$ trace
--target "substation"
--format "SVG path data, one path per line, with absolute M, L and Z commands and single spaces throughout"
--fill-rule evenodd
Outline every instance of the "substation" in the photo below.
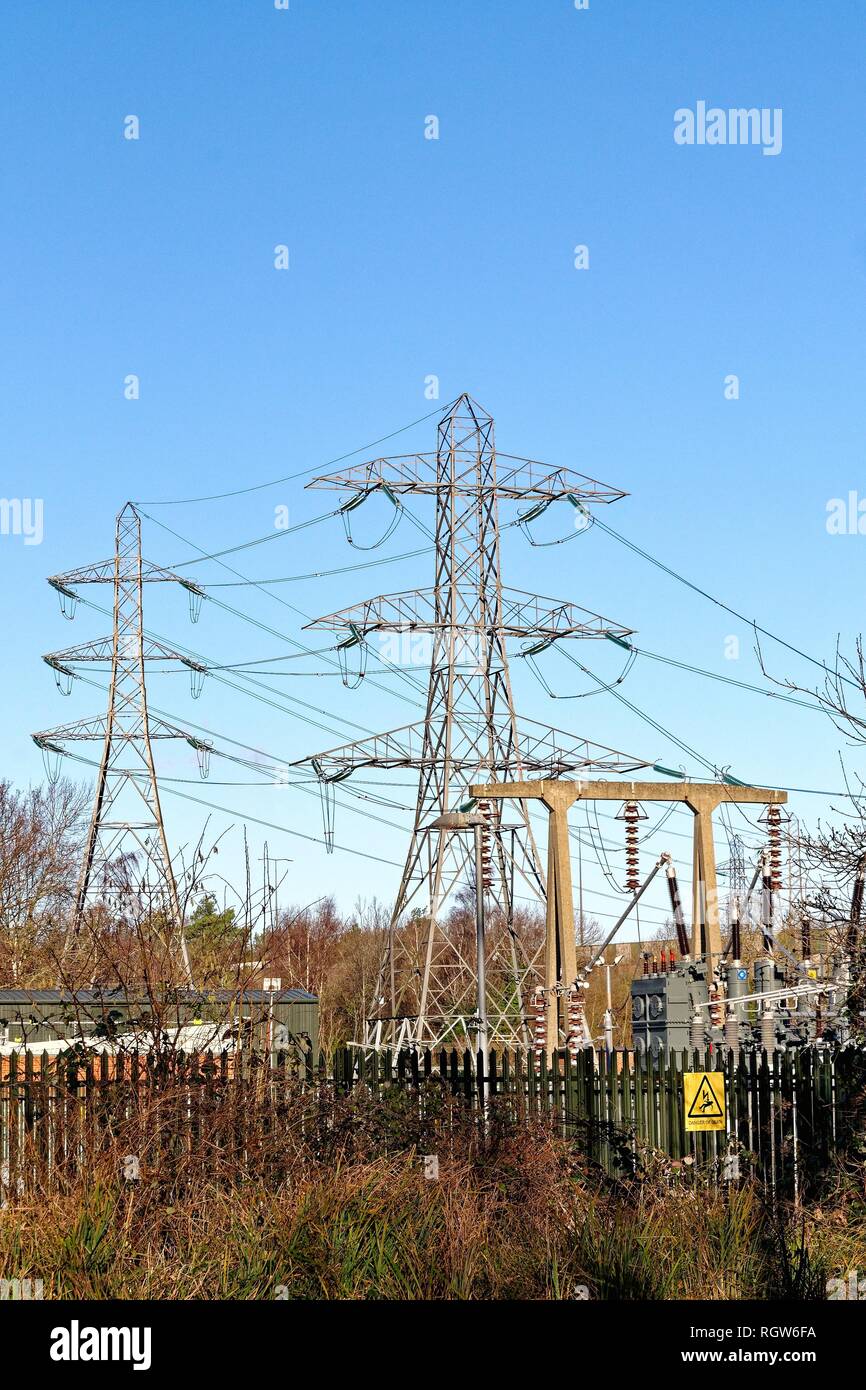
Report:
M 851 1041 L 849 1003 L 863 889 L 862 873 L 855 882 L 845 950 L 829 955 L 812 952 L 811 925 L 805 917 L 800 922 L 798 955 L 776 937 L 780 883 L 782 807 L 786 792 L 725 784 L 583 783 L 578 781 L 472 786 L 472 794 L 479 799 L 508 796 L 537 797 L 549 815 L 548 893 L 545 956 L 545 983 L 536 990 L 536 1050 L 548 1053 L 559 1047 L 592 1047 L 581 996 L 591 973 L 658 873 L 665 876 L 677 945 L 658 945 L 642 954 L 642 974 L 631 983 L 631 1021 L 634 1050 L 651 1053 L 724 1050 L 735 1057 L 742 1051 L 759 1050 L 767 1053 L 798 1046 L 843 1045 Z M 578 801 L 622 800 L 626 851 L 631 899 L 609 934 L 580 968 L 576 965 L 574 908 L 567 831 L 567 810 Z M 722 940 L 712 821 L 713 810 L 726 803 L 765 804 L 768 843 L 742 896 L 733 896 L 727 941 Z M 643 880 L 639 879 L 636 831 L 643 802 L 684 803 L 694 817 L 692 923 L 688 930 L 675 868 L 669 853 L 662 853 Z M 749 966 L 743 964 L 742 943 L 747 929 L 760 935 L 760 953 Z
M 417 793 L 372 1010 L 356 1047 L 358 1054 L 449 1048 L 535 1054 L 612 1049 L 610 1017 L 602 1037 L 591 1036 L 584 1002 L 590 976 L 658 876 L 667 884 L 671 943 L 647 948 L 630 990 L 633 1051 L 657 1055 L 673 1049 L 763 1052 L 851 1042 L 849 999 L 858 974 L 862 871 L 855 885 L 847 930 L 833 942 L 813 942 L 810 922 L 803 916 L 795 951 L 780 941 L 783 844 L 786 834 L 786 792 L 744 785 L 728 774 L 698 782 L 658 763 L 518 715 L 509 664 L 518 661 L 537 674 L 540 653 L 580 641 L 612 643 L 624 654 L 626 675 L 636 655 L 632 629 L 563 599 L 545 598 L 502 583 L 500 533 L 512 527 L 533 545 L 532 522 L 560 503 L 575 531 L 587 530 L 623 491 L 576 472 L 496 451 L 493 419 L 470 397 L 462 394 L 439 419 L 435 450 L 350 465 L 308 484 L 343 495 L 335 511 L 349 539 L 356 510 L 372 496 L 387 502 L 397 523 L 410 497 L 430 502 L 433 528 L 418 520 L 436 552 L 431 586 L 356 602 L 307 625 L 317 635 L 330 634 L 346 688 L 364 680 L 373 637 L 427 641 L 431 655 L 421 720 L 296 759 L 288 767 L 313 779 L 322 800 L 324 847 L 334 850 L 334 812 L 357 778 L 408 771 L 417 779 Z M 113 590 L 113 634 L 45 656 L 63 694 L 82 670 L 111 672 L 107 713 L 33 735 L 46 757 L 59 759 L 89 740 L 101 748 L 93 810 L 69 931 L 70 940 L 97 927 L 96 905 L 121 916 L 144 903 L 169 924 L 179 972 L 191 999 L 194 989 L 174 869 L 163 822 L 154 745 L 159 740 L 186 740 L 206 778 L 211 757 L 231 757 L 218 741 L 148 712 L 145 672 L 149 663 L 181 663 L 199 694 L 210 663 L 147 634 L 142 613 L 145 583 L 182 585 L 196 621 L 208 586 L 142 559 L 140 516 L 131 502 L 119 513 L 113 558 L 50 578 L 66 617 L 72 617 L 83 586 L 105 584 Z M 577 803 L 615 802 L 623 828 L 626 870 L 621 911 L 603 943 L 577 959 L 570 809 Z M 688 809 L 693 821 L 691 905 L 686 912 L 671 853 L 661 853 L 643 877 L 639 865 L 639 825 L 654 802 Z M 721 907 L 712 818 L 735 806 L 760 811 L 766 842 L 749 869 L 742 854 Z M 475 942 L 455 936 L 447 906 L 467 883 L 475 885 Z M 517 906 L 525 900 L 544 911 L 543 942 L 528 939 Z M 310 1008 L 315 1001 L 280 997 L 280 1009 Z M 546 857 L 537 844 L 538 815 L 548 824 Z M 42 1002 L 56 1013 L 61 995 Z

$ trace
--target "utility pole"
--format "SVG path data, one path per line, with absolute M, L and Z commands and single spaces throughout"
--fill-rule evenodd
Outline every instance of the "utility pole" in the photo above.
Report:
M 405 495 L 433 498 L 435 509 L 435 566 L 433 587 L 373 598 L 316 620 L 310 627 L 341 634 L 341 652 L 378 641 L 380 658 L 398 665 L 405 657 L 400 645 L 426 635 L 432 650 L 424 720 L 306 758 L 326 788 L 367 767 L 417 770 L 418 791 L 405 862 L 394 905 L 376 999 L 384 1000 L 377 1018 L 368 1020 L 365 1043 L 433 1047 L 465 1040 L 465 1019 L 477 988 L 474 963 L 466 959 L 444 911 L 450 895 L 465 882 L 473 850 L 462 836 L 437 826 L 439 818 L 466 800 L 471 781 L 634 771 L 649 763 L 516 715 L 509 668 L 508 640 L 525 639 L 525 651 L 537 652 L 562 638 L 625 639 L 630 630 L 575 605 L 504 587 L 501 576 L 499 506 L 513 501 L 529 504 L 519 518 L 523 524 L 559 500 L 578 510 L 583 528 L 592 505 L 609 503 L 625 495 L 619 490 L 572 471 L 496 452 L 491 415 L 464 393 L 439 420 L 435 453 L 372 460 L 313 480 L 310 485 L 347 492 L 341 511 L 348 514 L 373 494 L 388 500 L 399 514 Z M 491 904 L 501 925 L 487 955 L 490 1042 L 502 1046 L 529 1046 L 530 1037 L 525 1002 L 540 978 L 541 961 L 526 945 L 514 920 L 514 888 L 545 901 L 545 870 L 535 842 L 525 801 L 492 806 L 488 832 L 492 858 Z M 424 926 L 420 937 L 403 929 L 405 916 L 416 908 Z
M 481 1057 L 482 1076 L 478 1079 L 482 1103 L 485 1103 L 489 1061 L 489 1042 L 486 971 L 485 914 L 485 885 L 486 875 L 484 831 L 487 823 L 485 815 L 479 810 L 469 811 L 459 810 L 454 812 L 446 812 L 435 821 L 432 828 L 442 831 L 472 830 L 474 839 L 475 869 L 476 974 L 477 1050 Z
M 599 963 L 605 968 L 606 982 L 606 1008 L 603 1020 L 603 1031 L 605 1050 L 609 1056 L 613 1051 L 613 1020 L 611 978 L 611 970 L 623 960 L 622 955 L 616 955 L 610 964 L 605 958 Z
M 279 926 L 278 901 L 280 882 L 278 866 L 283 863 L 289 864 L 294 861 L 290 858 L 269 855 L 267 842 L 265 842 L 262 859 L 265 869 L 265 880 L 268 894 L 272 901 L 271 920 L 272 929 L 276 930 Z M 270 877 L 270 865 L 276 866 L 275 881 L 271 886 Z
M 486 1082 L 488 1063 L 488 1033 L 485 932 L 484 876 L 483 821 L 476 821 L 474 827 L 475 853 L 476 909 L 477 1009 L 479 1022 L 478 1035 L 478 1046 L 483 1058 L 484 1086 Z
M 52 577 L 49 582 L 60 595 L 62 610 L 71 618 L 78 598 L 77 587 L 90 584 L 113 585 L 113 635 L 45 656 L 57 676 L 71 683 L 77 667 L 111 669 L 107 713 L 33 735 L 34 740 L 45 753 L 66 754 L 67 745 L 91 740 L 102 744 L 94 801 L 64 954 L 85 925 L 91 926 L 96 903 L 129 923 L 143 915 L 152 931 L 160 918 L 165 921 L 170 948 L 179 950 L 182 975 L 191 987 L 193 980 L 183 927 L 182 912 L 162 815 L 153 750 L 155 739 L 184 739 L 202 753 L 208 747 L 179 728 L 149 716 L 145 680 L 147 661 L 180 662 L 190 670 L 193 693 L 200 689 L 206 668 L 145 635 L 143 620 L 143 585 L 147 582 L 177 582 L 189 592 L 191 620 L 196 621 L 203 593 L 199 586 L 142 558 L 140 517 L 132 503 L 127 503 L 117 517 L 114 558 Z

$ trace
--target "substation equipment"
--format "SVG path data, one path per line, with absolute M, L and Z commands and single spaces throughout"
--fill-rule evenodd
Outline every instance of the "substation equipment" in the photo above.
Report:
M 800 959 L 777 938 L 778 894 L 781 887 L 781 829 L 785 791 L 724 783 L 674 783 L 540 780 L 472 785 L 470 795 L 480 801 L 500 797 L 540 800 L 548 813 L 548 880 L 543 983 L 534 991 L 535 1048 L 548 1054 L 564 1044 L 572 1048 L 593 1046 L 583 1004 L 589 976 L 657 874 L 665 871 L 678 950 L 661 945 L 643 954 L 643 973 L 631 983 L 632 1034 L 635 1051 L 723 1048 L 735 1054 L 742 1050 L 765 1050 L 819 1043 L 846 1044 L 851 1036 L 847 1006 L 851 982 L 850 949 L 828 959 L 812 955 L 811 929 L 805 918 L 800 926 Z M 632 896 L 610 932 L 585 965 L 577 966 L 567 811 L 576 801 L 622 801 L 626 833 L 627 886 Z M 723 948 L 712 819 L 714 809 L 729 804 L 763 804 L 769 842 L 743 895 L 733 899 L 727 943 Z M 643 802 L 683 803 L 693 814 L 692 928 L 689 936 L 672 857 L 663 852 L 643 880 L 639 879 L 636 830 Z M 751 903 L 757 893 L 762 952 L 749 966 L 742 959 L 742 929 L 753 922 Z M 854 947 L 863 895 L 863 872 L 855 883 L 847 947 Z

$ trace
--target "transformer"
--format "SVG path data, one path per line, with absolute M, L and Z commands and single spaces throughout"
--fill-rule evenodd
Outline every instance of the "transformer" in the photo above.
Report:
M 769 956 L 757 958 L 750 968 L 738 961 L 722 965 L 708 982 L 707 962 L 687 959 L 664 970 L 645 955 L 644 974 L 631 982 L 632 1043 L 636 1052 L 716 1048 L 731 1052 L 782 1049 L 810 1045 L 845 1045 L 852 1040 L 847 1006 L 850 973 L 846 959 L 831 964 L 821 961 L 797 972 Z

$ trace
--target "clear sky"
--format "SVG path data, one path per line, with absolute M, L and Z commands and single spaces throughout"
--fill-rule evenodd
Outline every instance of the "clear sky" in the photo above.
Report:
M 100 711 L 105 695 L 80 683 L 62 700 L 41 655 L 107 631 L 105 616 L 83 609 L 67 624 L 44 577 L 109 555 L 115 514 L 128 498 L 142 504 L 146 555 L 170 566 L 266 535 L 270 540 L 226 558 L 244 577 L 272 580 L 404 553 L 427 543 L 406 518 L 379 552 L 353 553 L 336 518 L 293 533 L 274 528 L 279 506 L 297 523 L 326 513 L 337 499 L 294 481 L 222 501 L 176 503 L 310 470 L 410 423 L 467 389 L 495 416 L 499 447 L 588 472 L 629 492 L 602 519 L 647 551 L 808 653 L 829 660 L 861 632 L 864 536 L 828 533 L 827 502 L 863 494 L 865 244 L 863 95 L 864 12 L 861 3 L 677 3 L 457 0 L 292 0 L 286 11 L 267 0 L 200 0 L 38 5 L 7 0 L 2 13 L 0 438 L 3 498 L 42 501 L 42 543 L 0 533 L 0 617 L 4 633 L 0 773 L 22 786 L 43 776 L 30 733 Z M 211 678 L 193 705 L 183 675 L 153 675 L 152 705 L 282 760 L 419 718 L 417 692 L 393 674 L 349 692 L 321 656 L 285 662 L 290 641 L 326 646 L 303 622 L 374 594 L 432 584 L 432 556 L 425 554 L 358 572 L 210 592 L 271 632 L 206 602 L 197 628 L 189 627 L 183 594 L 148 593 L 147 627 L 222 664 L 262 661 L 269 705 Z M 505 582 L 577 602 L 635 628 L 645 648 L 765 688 L 748 626 L 707 603 L 595 528 L 562 546 L 533 549 L 515 527 L 503 540 Z M 639 658 L 620 693 L 709 762 L 753 783 L 836 791 L 863 763 L 819 714 Z M 218 758 L 200 785 L 191 749 L 160 749 L 171 843 L 194 839 L 207 812 L 178 792 L 229 808 L 211 826 L 248 822 L 252 852 L 293 857 L 282 893 L 301 903 L 332 887 L 342 901 L 393 894 L 398 871 L 296 836 L 322 836 L 317 799 Z M 523 713 L 700 776 L 703 766 L 612 696 L 553 701 L 518 660 L 514 688 Z M 675 112 L 700 104 L 781 112 L 781 146 L 677 144 Z M 336 841 L 399 862 L 409 833 L 406 811 L 363 803 L 344 788 Z M 550 688 L 563 697 L 593 688 L 555 649 L 538 660 Z M 601 921 L 618 906 L 587 842 L 585 892 Z M 773 672 L 813 684 L 820 671 L 769 642 L 764 655 Z M 621 669 L 618 652 L 585 642 L 575 654 L 606 680 Z M 369 454 L 433 448 L 434 418 Z M 687 821 L 678 813 L 651 843 L 687 856 Z M 355 513 L 358 539 L 373 542 L 387 521 L 387 503 Z M 402 773 L 367 791 L 408 805 L 413 792 Z M 791 807 L 809 822 L 829 811 L 826 799 L 798 794 Z M 567 506 L 538 523 L 543 538 L 569 533 Z M 185 570 L 206 584 L 236 578 L 211 561 Z M 621 877 L 620 826 L 600 821 Z M 424 395 L 428 377 L 439 377 L 440 402 Z M 276 247 L 288 247 L 289 269 L 275 268 Z M 575 247 L 588 247 L 588 269 L 575 268 Z

